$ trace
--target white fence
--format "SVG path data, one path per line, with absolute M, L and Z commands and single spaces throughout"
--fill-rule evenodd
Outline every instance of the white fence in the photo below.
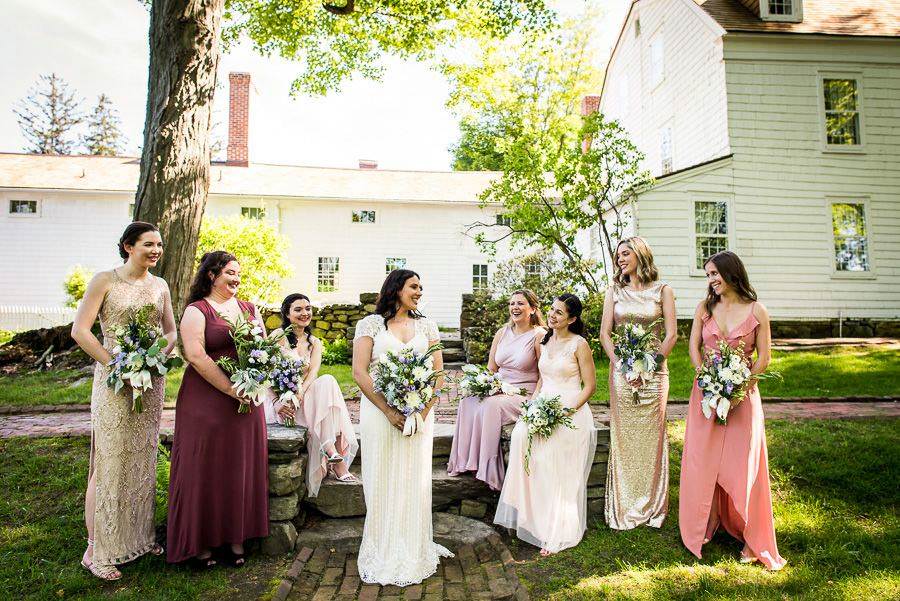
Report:
M 76 309 L 65 307 L 12 306 L 0 306 L 0 329 L 17 332 L 39 328 L 53 327 L 73 322 Z

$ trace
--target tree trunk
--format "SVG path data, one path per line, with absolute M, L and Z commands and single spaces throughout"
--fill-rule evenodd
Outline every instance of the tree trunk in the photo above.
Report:
M 197 243 L 209 187 L 210 165 L 209 134 L 220 52 L 219 38 L 225 0 L 153 0 L 151 11 L 149 37 L 150 55 L 147 106 L 139 183 L 136 194 L 134 219 L 158 224 L 166 250 L 160 263 L 154 271 L 170 285 L 176 317 L 181 315 L 192 276 Z

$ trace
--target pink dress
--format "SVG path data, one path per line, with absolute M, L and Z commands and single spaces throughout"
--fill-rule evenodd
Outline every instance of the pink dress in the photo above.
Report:
M 777 550 L 773 518 L 763 412 L 758 388 L 754 385 L 745 400 L 729 413 L 726 426 L 718 424 L 714 418 L 706 419 L 701 410 L 701 393 L 695 381 L 690 398 L 681 470 L 679 510 L 679 522 L 682 540 L 687 548 L 699 559 L 704 542 L 710 539 L 721 524 L 730 535 L 745 543 L 745 555 L 759 559 L 769 569 L 778 570 L 786 563 Z M 747 319 L 725 338 L 721 333 L 715 320 L 711 317 L 704 320 L 702 338 L 705 348 L 714 348 L 721 338 L 734 348 L 743 340 L 748 357 L 754 351 L 758 323 L 752 312 Z
M 520 405 L 526 399 L 522 396 L 501 394 L 488 397 L 482 400 L 477 397 L 466 397 L 460 401 L 447 473 L 454 476 L 467 471 L 475 471 L 476 478 L 486 483 L 493 490 L 500 491 L 506 473 L 500 446 L 501 429 L 503 425 L 514 423 L 520 414 Z M 534 391 L 538 378 L 537 356 L 535 348 L 535 330 L 531 330 L 516 335 L 508 324 L 504 329 L 495 352 L 495 358 L 500 376 L 505 382 L 524 388 L 529 394 Z

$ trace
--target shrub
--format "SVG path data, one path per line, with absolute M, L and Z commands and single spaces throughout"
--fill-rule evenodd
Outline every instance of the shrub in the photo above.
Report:
M 83 297 L 87 287 L 88 283 L 93 276 L 93 272 L 80 265 L 75 265 L 69 272 L 64 281 L 63 286 L 67 296 L 65 306 L 73 308 L 76 308 Z
M 0 346 L 10 341 L 14 337 L 14 332 L 8 330 L 4 330 L 0 329 Z
M 352 357 L 352 347 L 349 341 L 345 338 L 339 338 L 331 341 L 323 340 L 323 346 L 322 365 L 350 364 Z

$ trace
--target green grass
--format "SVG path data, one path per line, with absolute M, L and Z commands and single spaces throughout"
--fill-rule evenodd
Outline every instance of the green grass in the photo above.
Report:
M 767 426 L 776 531 L 780 552 L 789 562 L 781 572 L 771 573 L 756 565 L 743 565 L 736 562 L 742 545 L 720 532 L 704 547 L 702 560 L 697 560 L 681 544 L 677 523 L 680 459 L 685 423 L 671 423 L 670 484 L 669 516 L 662 529 L 641 528 L 618 533 L 601 524 L 592 524 L 580 545 L 547 559 L 529 558 L 517 568 L 536 599 L 765 599 L 858 600 L 900 598 L 900 520 L 897 512 L 899 497 L 897 482 L 900 477 L 900 419 L 771 421 Z M 534 553 L 522 543 L 514 541 L 515 554 Z
M 797 397 L 826 396 L 879 396 L 900 395 L 900 377 L 900 351 L 866 347 L 835 347 L 821 350 L 780 352 L 774 351 L 770 369 L 781 372 L 783 380 L 770 379 L 760 383 L 762 396 Z M 668 362 L 671 399 L 689 399 L 695 373 L 690 363 L 686 341 L 679 341 L 670 356 Z M 608 358 L 597 359 L 597 391 L 591 399 L 597 401 L 608 401 Z
M 37 372 L 12 376 L 0 376 L 0 406 L 7 406 L 89 404 L 93 377 L 77 371 L 53 371 L 51 372 Z M 320 374 L 330 374 L 334 376 L 346 394 L 355 388 L 350 366 L 346 365 L 321 366 Z M 166 380 L 166 405 L 174 406 L 184 369 L 172 370 Z

